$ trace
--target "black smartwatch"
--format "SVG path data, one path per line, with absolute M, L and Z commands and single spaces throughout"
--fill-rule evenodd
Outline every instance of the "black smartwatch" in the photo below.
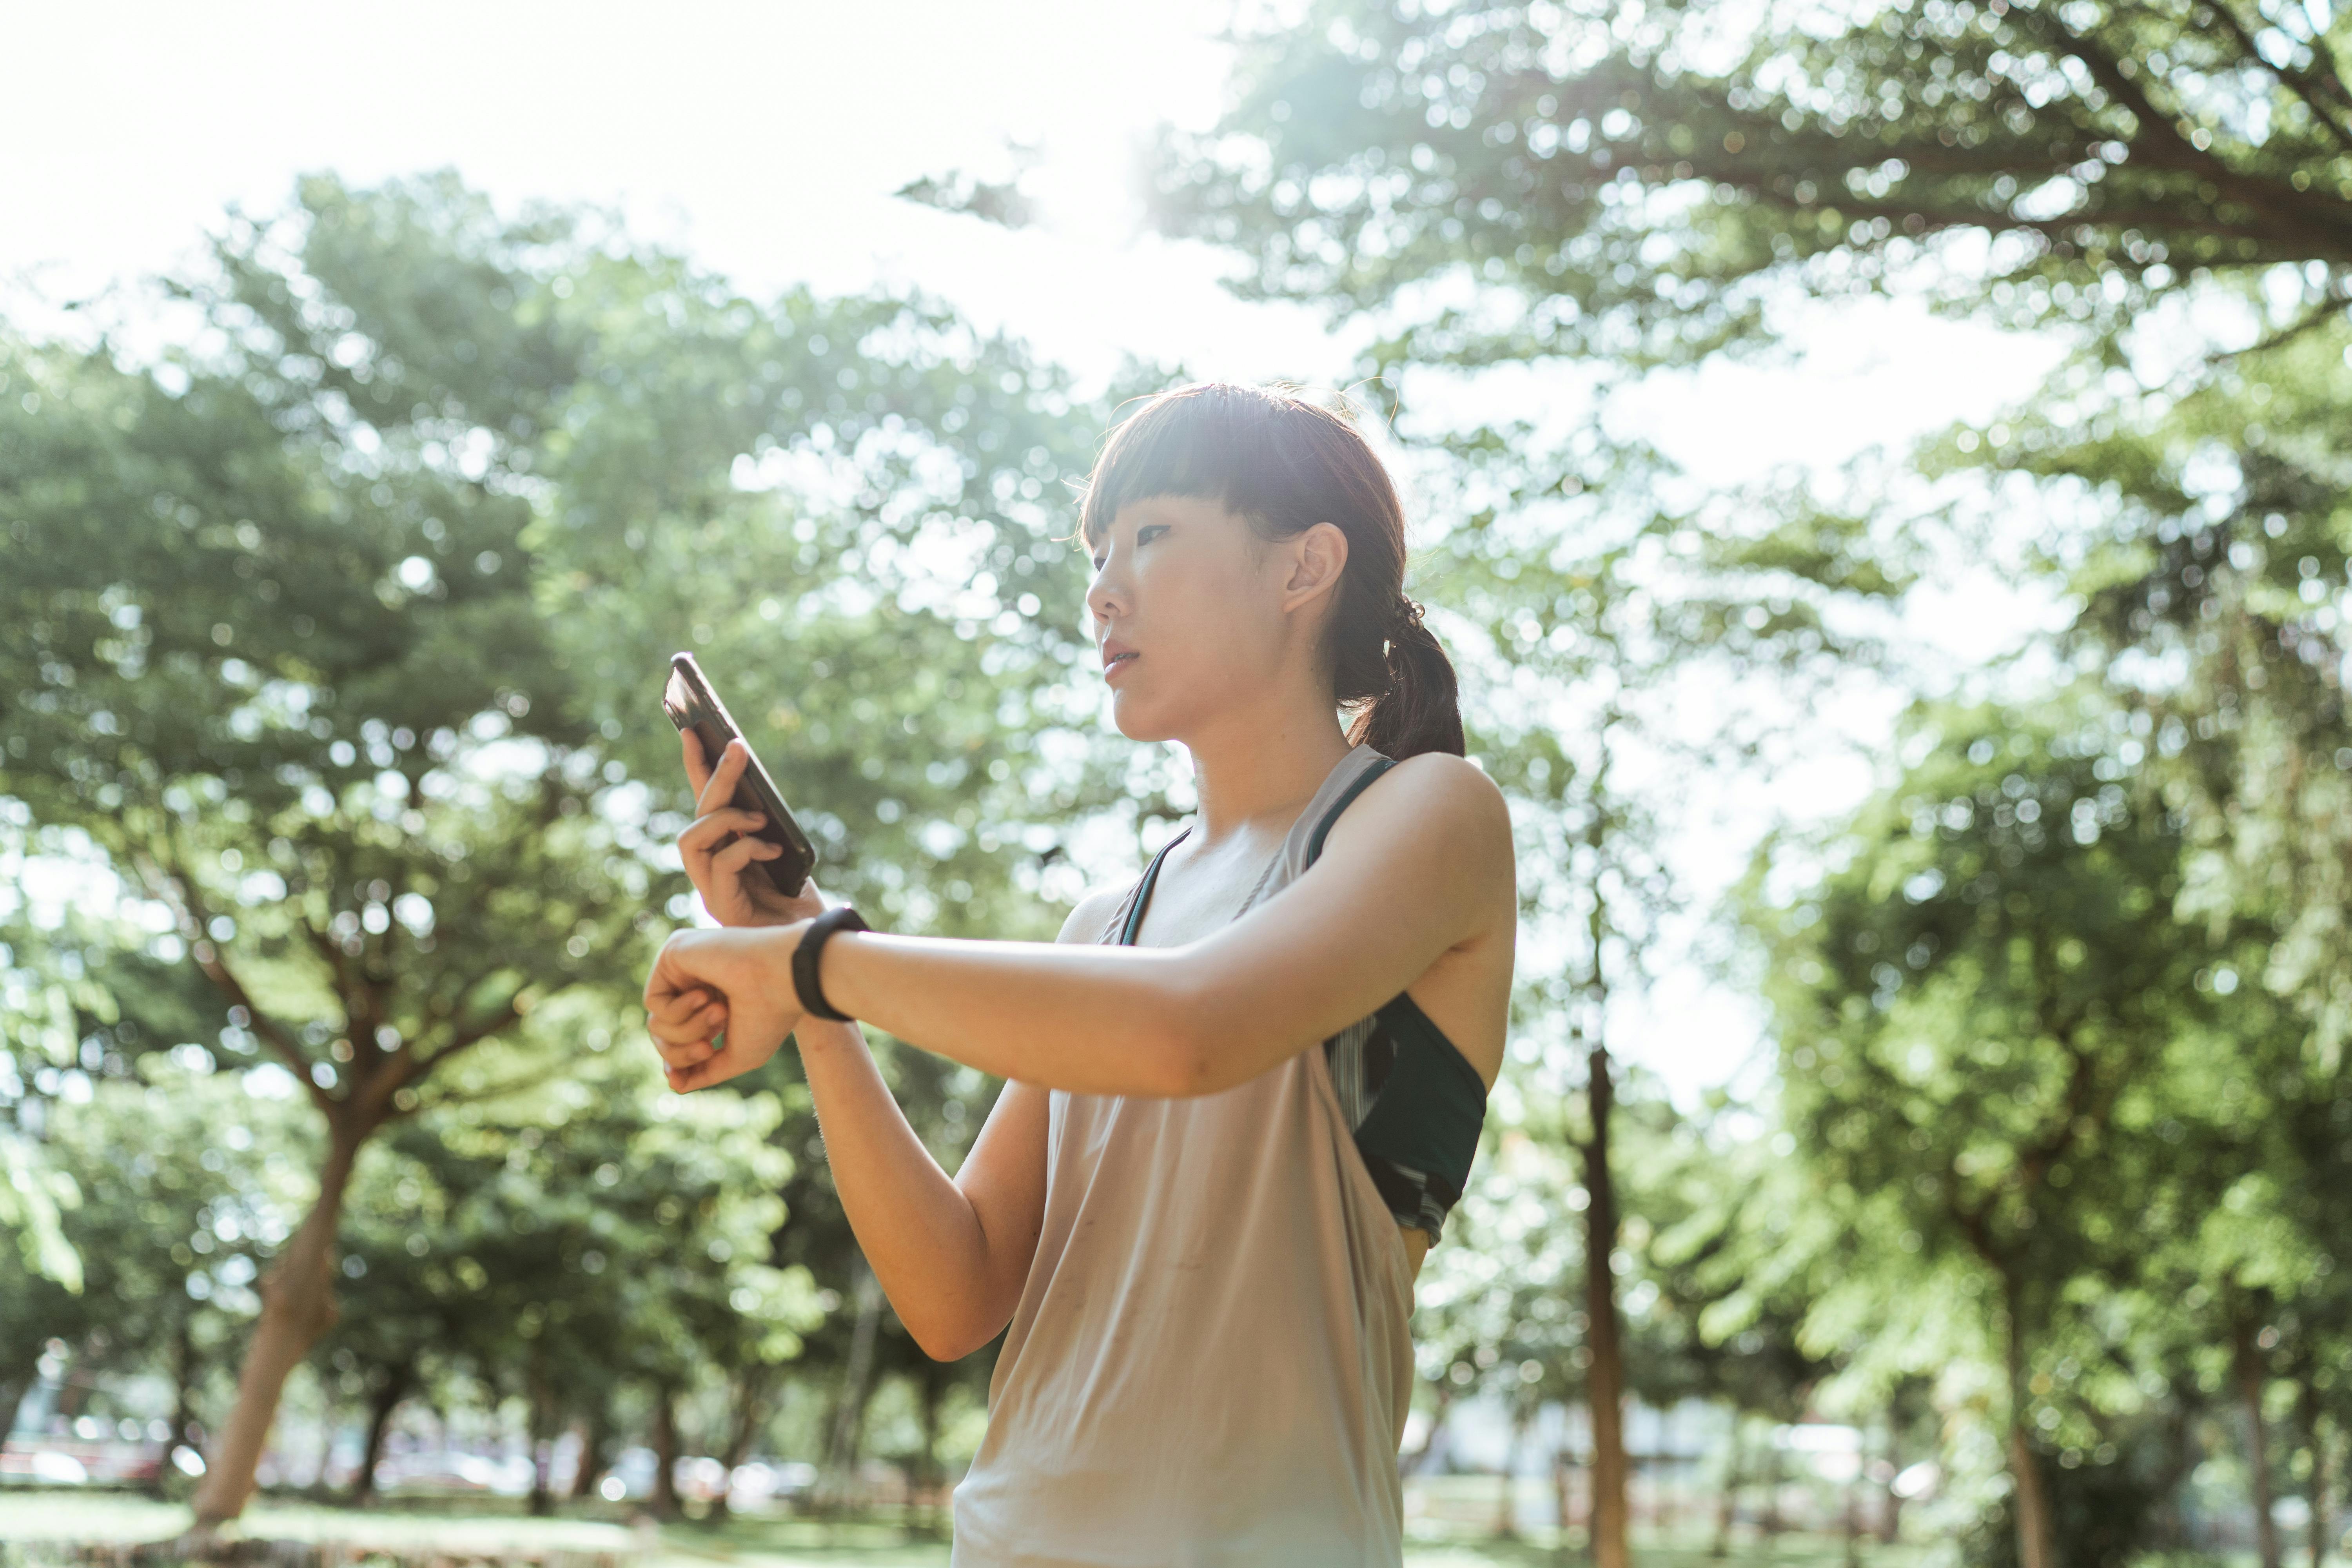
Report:
M 837 1011 L 824 999 L 819 979 L 820 951 L 827 939 L 839 930 L 867 931 L 871 929 L 853 907 L 845 904 L 825 910 L 812 920 L 792 958 L 793 985 L 802 1007 L 809 1016 L 834 1021 L 853 1021 L 851 1016 Z

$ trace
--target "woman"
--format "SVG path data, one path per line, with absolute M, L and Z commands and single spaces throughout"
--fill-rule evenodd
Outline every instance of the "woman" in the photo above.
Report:
M 1096 570 L 1087 598 L 1122 734 L 1185 744 L 1196 772 L 1199 810 L 1132 887 L 1083 899 L 1053 945 L 873 934 L 809 886 L 786 901 L 744 873 L 774 852 L 729 803 L 744 759 L 737 742 L 709 773 L 686 742 L 700 815 L 678 840 L 689 873 L 722 927 L 674 935 L 648 979 L 645 1000 L 672 1088 L 690 1090 L 759 1067 L 795 1030 L 845 1211 L 892 1306 L 928 1354 L 958 1359 L 1010 1328 L 992 1380 L 987 1436 L 954 1498 L 955 1563 L 1395 1563 L 1401 1557 L 1400 1438 L 1410 1396 L 1412 1282 L 1462 1184 L 1503 1054 L 1517 910 L 1510 824 L 1500 792 L 1465 757 L 1453 668 L 1402 590 L 1403 516 L 1379 459 L 1344 418 L 1284 392 L 1206 384 L 1162 394 L 1112 433 L 1092 476 L 1080 523 Z M 853 1018 L 1008 1081 L 960 1172 L 947 1176 L 911 1131 L 876 1070 L 857 1026 Z

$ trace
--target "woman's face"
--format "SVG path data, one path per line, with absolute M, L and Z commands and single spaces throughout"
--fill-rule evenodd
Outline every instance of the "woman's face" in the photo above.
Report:
M 1259 539 L 1244 519 L 1213 500 L 1165 496 L 1134 500 L 1119 507 L 1106 535 L 1094 546 L 1095 576 L 1087 597 L 1119 731 L 1138 741 L 1180 739 L 1195 732 L 1206 716 L 1228 711 L 1267 686 L 1296 637 L 1297 542 L 1286 540 L 1275 547 Z M 1336 526 L 1320 525 L 1309 532 L 1340 534 Z

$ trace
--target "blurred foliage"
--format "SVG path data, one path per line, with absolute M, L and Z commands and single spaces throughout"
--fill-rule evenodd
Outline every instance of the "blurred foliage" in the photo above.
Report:
M 2060 1563 L 2115 1563 L 2294 1495 L 2327 1511 L 2352 1422 L 2352 1171 L 2344 602 L 2352 547 L 2352 112 L 2344 16 L 2265 0 L 2149 7 L 1961 0 L 1858 11 L 1320 2 L 1244 42 L 1224 122 L 1157 150 L 1154 221 L 1232 251 L 1240 291 L 1360 320 L 1433 520 L 1412 572 L 1461 665 L 1471 747 L 1514 803 L 1526 920 L 1511 1056 L 1474 1180 L 1419 1283 L 1416 1334 L 1426 1414 L 1487 1394 L 1515 1420 L 1594 1388 L 1593 1249 L 1607 1247 L 1622 1385 L 1653 1404 L 1695 1396 L 1768 1424 L 1842 1418 L 1871 1434 L 1874 1487 L 1929 1458 L 1942 1479 L 1913 1513 L 1983 1563 L 2032 1554 L 2024 1482 Z M 653 692 L 670 650 L 698 652 L 819 844 L 819 882 L 906 930 L 1036 938 L 1181 792 L 1098 735 L 1066 494 L 1121 399 L 1168 379 L 1140 364 L 1099 398 L 921 296 L 757 300 L 580 211 L 509 213 L 444 176 L 359 190 L 313 179 L 289 212 L 222 228 L 209 266 L 168 286 L 184 331 L 163 353 L 0 339 L 0 795 L 12 864 L 72 865 L 89 896 L 2 907 L 0 1399 L 68 1352 L 104 1398 L 158 1370 L 215 1426 L 261 1271 L 299 1218 L 325 1124 L 363 1129 L 335 1253 L 341 1316 L 310 1352 L 321 1387 L 379 1438 L 403 1410 L 474 1401 L 538 1440 L 578 1433 L 598 1475 L 627 1441 L 739 1458 L 784 1443 L 840 1470 L 865 1449 L 940 1476 L 984 1393 L 988 1356 L 938 1368 L 898 1329 L 859 1265 L 790 1053 L 740 1094 L 666 1100 L 617 1049 L 644 948 L 692 910 L 668 847 L 687 802 Z M 1660 366 L 1775 348 L 1780 301 L 1898 292 L 2070 345 L 2043 396 L 1907 455 L 1927 492 L 1794 483 L 1710 497 L 1577 407 Z M 1906 595 L 2019 516 L 2074 618 L 1988 701 L 1919 701 L 1857 812 L 1768 844 L 1735 898 L 1743 939 L 1704 926 L 1668 851 L 1702 801 L 1801 759 L 1846 698 L 1911 678 L 1896 647 Z M 1682 1109 L 1608 1051 L 1651 986 L 1696 956 L 1766 1004 L 1773 1049 L 1752 1092 Z M 967 1149 L 996 1086 L 881 1041 L 884 1074 L 943 1163 Z M 949 174 L 906 186 L 907 199 L 1018 226 L 1034 214 L 1019 186 Z M 1514 416 L 1447 425 L 1436 390 L 1486 376 Z M 1784 1462 L 1751 1446 L 1719 1472 L 1733 1495 Z
M 2163 6 L 1960 0 L 1850 10 L 1323 1 L 1244 33 L 1233 97 L 1213 128 L 1163 135 L 1149 169 L 1157 226 L 1228 249 L 1242 296 L 1301 300 L 1373 328 L 1365 360 L 1430 446 L 1501 473 L 1507 519 L 1591 491 L 1578 540 L 1650 512 L 1669 475 L 1630 483 L 1622 443 L 1563 433 L 1549 412 L 1497 432 L 1449 428 L 1438 411 L 1475 376 L 1537 408 L 1544 387 L 1595 406 L 1654 368 L 1783 349 L 1784 305 L 1880 291 L 2054 338 L 2072 350 L 2040 398 L 1910 453 L 1913 484 L 1852 470 L 1834 506 L 1814 482 L 1698 500 L 1707 546 L 1768 567 L 1792 532 L 1860 591 L 1877 571 L 1890 591 L 2015 531 L 2078 612 L 2069 629 L 2016 663 L 2003 709 L 1920 709 L 1860 814 L 1770 848 L 1742 899 L 1761 946 L 1726 969 L 1770 999 L 1779 1061 L 1730 1161 L 1752 1161 L 1744 1189 L 1695 1203 L 1658 1257 L 1712 1345 L 1776 1321 L 1792 1353 L 1821 1360 L 1816 1408 L 1853 1410 L 1929 1378 L 1960 1513 L 2046 1474 L 2045 1519 L 2002 1514 L 1991 1534 L 2034 1562 L 2120 1561 L 2129 1534 L 2098 1539 L 2082 1519 L 2126 1512 L 2174 1548 L 2188 1542 L 2187 1475 L 2210 1454 L 2245 1455 L 2245 1507 L 2261 1519 L 2282 1487 L 2327 1509 L 2352 1346 L 2335 1333 L 2345 1108 L 2347 782 L 2341 691 L 2352 486 L 2341 434 L 2352 419 L 2352 96 L 2340 68 L 2352 26 L 2339 8 L 2221 0 Z M 1711 655 L 1737 653 L 1738 612 L 1707 630 Z M 1593 704 L 1579 742 L 1617 720 Z M 1583 621 L 1562 640 L 1609 646 Z M 2024 1447 L 1989 1442 L 2013 1417 Z
M 687 818 L 675 740 L 654 701 L 671 649 L 694 647 L 807 814 L 826 887 L 907 929 L 1042 936 L 1085 888 L 1065 837 L 1139 805 L 1096 736 L 1094 691 L 1065 678 L 1085 647 L 1078 575 L 1045 489 L 1083 469 L 1107 414 L 1072 400 L 1064 376 L 919 298 L 754 300 L 574 211 L 505 216 L 446 175 L 357 191 L 320 176 L 285 214 L 226 224 L 205 268 L 163 285 L 186 331 L 145 359 L 98 343 L 0 342 L 0 516 L 11 559 L 0 654 L 0 793 L 21 813 L 19 854 L 68 862 L 95 897 L 129 900 L 135 928 L 72 952 L 74 973 L 12 986 L 11 1059 L 26 1069 L 127 1079 L 159 1048 L 291 1084 L 316 1107 L 335 1149 L 320 1199 L 331 1239 L 351 1157 L 388 1123 L 451 1115 L 545 1088 L 612 1032 L 649 949 L 691 905 L 668 841 Z M 737 1372 L 790 1358 L 799 1342 L 747 1328 L 783 1300 L 781 1276 L 731 1281 L 700 1308 L 682 1279 L 655 1296 L 705 1356 Z M 975 1131 L 993 1089 L 975 1073 L 896 1065 L 919 1125 L 950 1152 Z M 783 1268 L 842 1269 L 852 1247 L 836 1208 L 817 1197 L 799 1228 L 769 1213 Z M 296 1354 L 330 1318 L 306 1261 L 277 1287 Z M 683 1344 L 636 1314 L 643 1376 L 672 1376 Z M 814 1137 L 803 1089 L 761 1135 L 782 1154 Z M 49 1224 L 11 1226 L 57 1272 L 69 1267 Z M 22 968 L 57 963 L 54 918 Z M 27 1213 L 48 1186 L 10 1184 Z
M 1295 22 L 1248 40 L 1230 112 L 1208 133 L 1165 137 L 1154 165 L 1159 225 L 1229 247 L 1246 262 L 1242 291 L 1370 311 L 1400 305 L 1415 286 L 1463 279 L 1515 295 L 1521 307 L 1506 324 L 1424 289 L 1374 356 L 1384 363 L 1473 365 L 1558 353 L 1653 363 L 1696 357 L 1760 337 L 1776 283 L 1842 291 L 1917 286 L 2016 325 L 2070 321 L 2111 331 L 2207 277 L 2308 264 L 2307 305 L 2340 313 L 2352 288 L 2352 98 L 2341 68 L 2352 18 L 2288 0 L 2210 0 L 2158 7 L 2087 0 L 1948 0 L 1824 15 L 1793 5 L 1423 4 L 1321 0 Z

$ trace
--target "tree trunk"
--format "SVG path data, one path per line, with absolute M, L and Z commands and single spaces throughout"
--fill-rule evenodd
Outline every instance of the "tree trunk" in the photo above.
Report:
M 944 1490 L 944 1468 L 939 1454 L 940 1415 L 945 1390 L 947 1369 L 943 1364 L 926 1361 L 920 1378 L 919 1397 L 922 1445 L 920 1458 L 920 1480 L 925 1500 L 922 1511 L 922 1527 L 928 1533 L 940 1531 Z
M 2235 1371 L 2247 1423 L 2251 1501 L 2253 1509 L 2256 1543 L 2261 1568 L 2282 1568 L 2283 1554 L 2273 1510 L 2273 1499 L 2268 1453 L 2268 1436 L 2263 1407 L 2266 1374 L 2251 1321 L 2242 1316 L 2235 1327 Z
M 1606 1049 L 1597 1045 L 1589 1051 L 1589 1100 L 1592 1136 L 1583 1149 L 1588 1195 L 1587 1222 L 1588 1345 L 1591 1354 L 1587 1385 L 1594 1449 L 1591 1468 L 1591 1553 L 1595 1568 L 1629 1568 L 1627 1499 L 1628 1468 L 1622 1430 L 1623 1374 L 1612 1258 L 1620 1230 L 1610 1157 L 1610 1125 L 1613 1109 L 1613 1085 Z
M 1504 1463 L 1497 1504 L 1497 1513 L 1493 1533 L 1497 1540 L 1516 1540 L 1516 1474 L 1528 1416 L 1525 1401 L 1515 1401 L 1510 1441 Z
M 329 1153 L 320 1173 L 319 1197 L 261 1285 L 262 1309 L 241 1371 L 235 1407 L 206 1458 L 206 1471 L 194 1500 L 194 1530 L 205 1532 L 238 1516 L 247 1506 L 288 1375 L 336 1320 L 332 1271 L 341 1208 L 357 1154 L 370 1130 L 339 1119 L 331 1124 Z
M 1401 1476 L 1418 1475 L 1434 1451 L 1443 1433 L 1454 1394 L 1450 1381 L 1441 1377 L 1436 1383 L 1435 1406 L 1428 1427 L 1419 1447 L 1401 1460 Z
M 850 1501 L 856 1488 L 856 1471 L 869 1378 L 883 1297 L 876 1277 L 860 1252 L 855 1259 L 856 1314 L 839 1399 L 827 1448 L 824 1484 L 831 1504 L 842 1507 Z
M 412 1380 L 410 1366 L 404 1365 L 388 1370 L 385 1384 L 374 1394 L 370 1404 L 368 1426 L 359 1468 L 352 1482 L 348 1506 L 363 1509 L 374 1500 L 376 1469 L 381 1460 L 391 1418 L 406 1395 Z
M 69 1422 L 80 1415 L 97 1386 L 95 1378 L 81 1378 L 62 1376 L 49 1407 L 52 1420 L 61 1416 Z M 85 1333 L 68 1363 L 68 1367 L 87 1367 L 94 1369 L 102 1365 L 110 1343 L 106 1329 L 99 1328 Z
M 770 1396 L 777 1369 L 765 1364 L 753 1364 L 733 1380 L 729 1430 L 719 1457 L 728 1473 L 730 1490 L 733 1473 L 748 1460 L 772 1410 Z M 732 1514 L 728 1490 L 723 1490 L 712 1504 L 711 1518 L 723 1521 Z
M 604 1419 L 600 1413 L 580 1422 L 581 1449 L 570 1496 L 575 1501 L 584 1500 L 597 1495 L 596 1487 L 604 1467 L 604 1447 L 609 1440 Z
M 178 1316 L 172 1339 L 173 1352 L 172 1362 L 175 1389 L 174 1406 L 175 1415 L 184 1410 L 187 1395 L 184 1368 L 189 1353 L 188 1338 L 190 1313 L 183 1310 Z M 163 1500 L 174 1470 L 171 1457 L 173 1446 L 181 1441 L 179 1421 L 173 1420 L 172 1436 L 165 1440 L 154 1475 L 142 1489 L 152 1498 Z M 7 1429 L 0 1426 L 0 1446 L 5 1446 Z M 0 1388 L 0 1395 L 5 1395 L 5 1390 Z
M 555 1394 L 546 1373 L 541 1342 L 533 1341 L 532 1365 L 528 1384 L 529 1416 L 528 1432 L 532 1467 L 532 1481 L 528 1501 L 528 1511 L 531 1517 L 550 1517 L 555 1511 L 552 1481 L 553 1445 L 558 1424 Z
M 2158 1500 L 2152 1544 L 2177 1552 L 2187 1552 L 2189 1542 L 2180 1489 L 2198 1461 L 2192 1444 L 2191 1415 L 2187 1403 L 2176 1394 L 2164 1422 L 2165 1462 L 2153 1492 Z
M 1769 1542 L 1774 1542 L 1788 1529 L 1782 1511 L 1782 1493 L 1784 1482 L 1784 1463 L 1781 1451 L 1767 1435 L 1762 1478 L 1766 1494 L 1759 1521 L 1759 1530 Z
M 1887 1430 L 1885 1454 L 1887 1468 L 1878 1537 L 1882 1543 L 1892 1544 L 1899 1540 L 1902 1500 L 1895 1486 L 1904 1468 L 1901 1458 L 1902 1414 L 1900 1397 L 1890 1398 L 1887 1412 Z
M 2297 1394 L 2305 1443 L 2310 1458 L 2308 1545 L 2311 1568 L 2324 1568 L 2330 1531 L 2328 1478 L 2328 1447 L 2322 1423 L 2318 1392 L 2306 1368 Z
M 187 1311 L 181 1314 L 174 1334 L 173 1369 L 173 1432 L 172 1444 L 185 1446 L 201 1454 L 205 1437 L 196 1420 L 194 1402 L 200 1375 L 193 1331 L 194 1311 Z
M 2025 1337 L 2021 1287 L 2013 1276 L 2004 1274 L 2005 1347 L 2010 1400 L 2008 1447 L 2015 1505 L 2015 1523 L 2019 1540 L 2020 1568 L 2060 1568 L 2043 1476 L 2031 1440 L 2027 1415 L 2028 1390 L 2025 1368 Z
M 1554 1492 L 1556 1521 L 1561 1544 L 1558 1550 L 1564 1554 L 1567 1533 L 1573 1522 L 1572 1490 L 1572 1465 L 1568 1448 L 1564 1445 L 1554 1449 L 1551 1456 L 1551 1476 Z
M 13 1432 L 25 1396 L 34 1385 L 37 1376 L 26 1373 L 12 1373 L 0 1379 L 0 1444 L 4 1444 Z
M 655 1392 L 652 1441 L 656 1469 L 648 1505 L 656 1517 L 668 1521 L 677 1519 L 681 1512 L 676 1485 L 676 1468 L 678 1458 L 676 1404 L 677 1392 L 670 1384 L 658 1384 Z
M 1730 1437 L 1727 1466 L 1717 1512 L 1716 1530 L 1707 1555 L 1719 1560 L 1727 1556 L 1730 1538 L 1736 1520 L 1738 1491 L 1741 1484 L 1744 1457 L 1742 1438 L 1743 1431 L 1739 1417 L 1735 1414 Z

